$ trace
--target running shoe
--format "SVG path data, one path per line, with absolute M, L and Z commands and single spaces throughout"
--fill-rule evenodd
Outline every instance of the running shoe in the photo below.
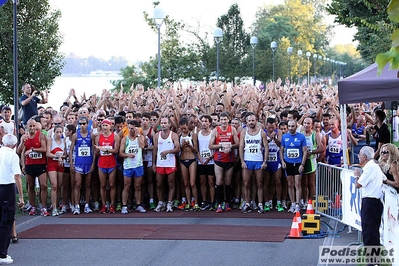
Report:
M 99 206 L 99 202 L 96 201 L 94 204 L 94 211 L 99 211 L 100 210 Z
M 210 208 L 210 204 L 209 204 L 206 202 L 202 202 L 201 205 L 200 209 L 203 210 L 209 209 Z
M 225 211 L 232 211 L 232 209 L 230 207 L 229 203 L 225 203 Z
M 14 263 L 13 262 L 13 260 L 11 256 L 7 255 L 6 258 L 0 258 L 0 264 L 2 265 L 4 264 L 5 265 Z
M 289 212 L 294 213 L 295 211 L 295 203 L 292 203 L 288 211 Z
M 114 205 L 110 205 L 109 209 L 109 213 L 113 213 L 112 214 L 116 213 L 116 211 Z
M 179 204 L 179 202 L 177 199 L 173 201 L 173 206 L 171 207 L 175 208 L 178 208 Z
M 293 214 L 294 213 L 300 212 L 301 208 L 300 210 L 300 205 L 298 204 L 296 204 L 295 207 Z
M 284 210 L 284 208 L 283 208 L 281 203 L 279 202 L 277 202 L 276 208 L 278 212 L 283 212 Z
M 33 216 L 36 215 L 36 207 L 31 207 L 29 213 L 29 215 Z
M 66 213 L 67 212 L 67 208 L 66 205 L 63 205 L 60 212 L 62 213 Z
M 138 205 L 136 209 L 136 212 L 142 213 L 146 213 L 146 210 L 140 205 Z
M 173 212 L 173 202 L 169 201 L 167 204 L 166 211 L 167 212 Z
M 281 204 L 281 207 L 285 209 L 289 209 L 288 208 L 286 204 L 286 202 L 284 199 Z
M 222 207 L 222 206 L 223 205 L 219 204 L 216 210 L 216 213 L 222 213 L 223 212 Z
M 156 207 L 155 203 L 154 202 L 150 202 L 150 210 L 154 210 Z
M 103 205 L 99 211 L 99 213 L 106 213 L 107 211 L 106 205 Z
M 266 202 L 264 208 L 264 212 L 270 212 L 271 209 L 270 206 L 269 202 Z
M 198 204 L 195 204 L 193 210 L 196 211 L 201 211 L 201 209 Z
M 52 216 L 54 217 L 55 216 L 59 216 L 59 212 L 58 212 L 57 208 L 54 208 L 52 211 Z
M 182 202 L 178 207 L 178 209 L 183 210 L 184 210 L 187 204 L 186 202 Z
M 184 208 L 184 211 L 190 211 L 192 209 L 190 204 L 186 204 Z
M 269 201 L 270 210 L 274 209 L 273 208 L 273 202 L 274 201 L 270 200 Z
M 93 212 L 89 206 L 89 204 L 85 204 L 84 211 L 86 213 L 92 213 Z
M 29 202 L 26 204 L 25 203 L 24 209 L 26 212 L 31 211 L 29 210 L 33 207 L 32 206 Z
M 80 213 L 80 207 L 77 203 L 74 208 L 73 214 L 75 215 L 79 215 Z
M 71 202 L 69 205 L 71 213 L 72 212 L 73 214 L 74 210 L 74 206 Z
M 299 203 L 299 208 L 302 210 L 306 210 L 307 206 L 304 202 L 304 201 L 302 198 Z
M 265 206 L 265 210 L 262 203 L 259 203 L 258 206 L 258 213 L 264 213 L 266 208 L 266 204 Z
M 250 206 L 251 204 L 251 209 L 253 210 L 257 210 L 258 208 L 255 201 L 251 201 Z
M 121 202 L 118 202 L 116 206 L 116 211 L 121 211 L 122 206 Z
M 242 208 L 241 209 L 241 213 L 247 213 L 252 211 L 250 205 L 248 204 L 244 204 Z
M 245 201 L 241 201 L 240 206 L 239 204 L 239 209 L 242 210 L 242 209 L 246 203 Z
M 215 209 L 215 203 L 213 202 L 212 201 L 209 205 L 209 211 L 214 211 Z
M 123 206 L 121 210 L 121 214 L 128 214 L 128 211 L 127 206 Z
M 41 215 L 44 216 L 50 216 L 50 214 L 47 210 L 46 208 L 42 208 L 41 211 Z
M 163 208 L 163 204 L 160 202 L 158 202 L 158 204 L 156 208 L 155 207 L 154 212 L 161 212 Z

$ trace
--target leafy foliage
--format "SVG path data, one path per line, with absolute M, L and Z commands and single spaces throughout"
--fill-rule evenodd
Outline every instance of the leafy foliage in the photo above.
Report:
M 18 82 L 20 87 L 26 82 L 34 84 L 37 89 L 41 90 L 48 89 L 54 83 L 54 79 L 61 74 L 61 70 L 63 66 L 63 57 L 58 51 L 62 41 L 61 36 L 59 32 L 58 21 L 61 15 L 60 10 L 51 10 L 48 0 L 32 0 L 28 1 L 18 1 L 17 12 L 18 46 L 18 63 L 19 73 Z M 13 6 L 12 1 L 8 1 L 5 5 L 0 8 L 0 67 L 2 71 L 0 78 L 0 100 L 10 104 L 13 100 L 13 16 Z
M 394 23 L 389 20 L 386 8 L 388 4 L 388 0 L 333 0 L 327 8 L 328 12 L 333 15 L 336 15 L 335 22 L 350 27 L 357 27 L 358 32 L 353 38 L 359 42 L 358 49 L 363 59 L 370 63 L 374 62 L 374 60 L 377 54 L 383 51 L 389 50 L 390 46 L 389 35 L 397 26 L 397 23 Z M 394 2 L 398 0 L 391 0 Z
M 248 33 L 246 33 L 243 27 L 243 21 L 241 17 L 239 8 L 237 4 L 233 4 L 229 9 L 227 13 L 218 18 L 217 27 L 221 28 L 223 32 L 223 38 L 220 47 L 220 63 L 221 75 L 227 81 L 235 83 L 235 77 L 243 77 L 246 73 L 248 76 L 248 71 L 243 71 L 243 69 L 249 70 L 248 66 L 244 66 L 242 61 L 245 56 L 247 56 L 250 37 Z
M 378 54 L 376 58 L 376 61 L 378 65 L 378 69 L 379 73 L 383 70 L 384 66 L 389 62 L 391 63 L 391 68 L 395 69 L 399 69 L 399 28 L 398 28 L 392 33 L 391 38 L 392 41 L 390 50 L 387 52 Z M 389 16 L 389 19 L 393 21 L 394 22 L 399 23 L 399 1 L 397 0 L 391 0 L 391 1 L 387 9 L 387 12 Z
M 259 42 L 256 54 L 256 62 L 259 67 L 256 72 L 256 76 L 262 80 L 267 80 L 271 78 L 272 74 L 272 51 L 270 48 L 270 43 L 275 40 L 278 44 L 278 48 L 276 52 L 276 78 L 280 77 L 283 78 L 288 76 L 287 66 L 290 59 L 285 50 L 290 46 L 294 48 L 294 53 L 291 58 L 292 75 L 304 75 L 307 71 L 307 62 L 306 58 L 300 58 L 295 55 L 298 50 L 303 50 L 303 57 L 307 51 L 323 55 L 328 45 L 328 38 L 329 28 L 322 22 L 320 14 L 316 10 L 313 3 L 308 3 L 297 0 L 286 0 L 284 4 L 275 6 L 265 6 L 257 12 L 257 18 L 254 24 L 254 35 L 258 36 Z

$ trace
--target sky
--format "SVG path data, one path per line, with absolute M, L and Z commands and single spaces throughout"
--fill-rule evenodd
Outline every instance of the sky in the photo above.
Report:
M 144 11 L 153 16 L 153 0 L 70 0 L 66 1 L 56 0 L 49 0 L 50 5 L 54 8 L 61 10 L 62 16 L 59 22 L 60 30 L 63 37 L 63 44 L 59 50 L 63 53 L 68 54 L 73 53 L 78 56 L 83 57 L 93 56 L 109 60 L 110 56 L 124 56 L 131 62 L 144 61 L 157 54 L 157 33 L 151 30 L 144 20 Z M 265 4 L 281 4 L 284 0 L 204 0 L 200 1 L 188 0 L 161 0 L 161 6 L 171 18 L 177 21 L 181 20 L 186 24 L 194 26 L 199 22 L 202 29 L 212 32 L 217 22 L 217 18 L 227 13 L 230 6 L 237 2 L 244 22 L 244 26 L 247 30 L 255 20 L 256 11 Z M 341 26 L 335 30 L 341 34 L 333 39 L 331 45 L 352 43 L 354 31 Z M 328 21 L 332 23 L 333 17 Z

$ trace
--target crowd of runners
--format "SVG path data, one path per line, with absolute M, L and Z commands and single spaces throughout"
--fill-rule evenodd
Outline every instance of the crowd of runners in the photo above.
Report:
M 306 208 L 308 199 L 312 199 L 315 194 L 316 168 L 318 161 L 340 166 L 346 153 L 342 148 L 342 140 L 337 87 L 320 84 L 307 88 L 282 85 L 280 80 L 275 83 L 268 83 L 261 89 L 251 85 L 230 86 L 220 82 L 183 85 L 166 84 L 162 89 L 145 89 L 140 85 L 111 92 L 104 90 L 97 96 L 76 95 L 74 89 L 70 90 L 61 108 L 47 103 L 48 92 L 36 90 L 33 85 L 25 84 L 19 102 L 23 112 L 19 132 L 11 119 L 11 110 L 7 105 L 1 108 L 0 135 L 16 133 L 21 141 L 16 152 L 20 154 L 22 171 L 26 178 L 28 197 L 27 209 L 30 215 L 56 216 L 69 211 L 77 215 L 94 211 L 127 214 L 132 211 L 144 213 L 150 210 L 172 212 L 180 209 L 186 211 L 202 211 L 209 210 L 221 213 L 237 208 L 243 213 L 253 211 L 264 213 L 272 210 L 296 212 Z M 377 103 L 349 105 L 346 111 L 348 123 L 348 141 L 355 145 L 363 145 L 375 136 L 377 157 L 383 144 L 391 141 L 387 139 L 384 107 Z M 51 105 L 46 108 L 40 104 Z

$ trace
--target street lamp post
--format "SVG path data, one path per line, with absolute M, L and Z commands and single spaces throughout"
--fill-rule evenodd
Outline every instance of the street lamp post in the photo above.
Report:
M 287 49 L 287 53 L 289 57 L 289 80 L 291 84 L 291 56 L 293 52 L 293 47 L 288 47 Z
M 13 83 L 14 95 L 13 94 L 14 102 L 14 117 L 16 129 L 16 132 L 20 132 L 19 131 L 18 110 L 18 57 L 18 41 L 17 14 L 17 6 L 18 2 L 17 0 L 13 0 L 13 65 L 14 69 L 13 73 L 14 85 Z
M 277 48 L 277 43 L 274 41 L 272 41 L 270 46 L 273 52 L 273 82 L 275 79 L 275 52 Z
M 314 82 L 316 82 L 316 73 L 317 61 L 318 55 L 317 54 L 313 54 L 314 64 Z
M 214 39 L 217 45 L 217 63 L 216 76 L 218 82 L 219 80 L 219 45 L 221 41 L 223 36 L 223 32 L 221 28 L 215 28 L 214 31 Z
M 154 8 L 153 13 L 153 18 L 155 21 L 158 32 L 158 75 L 157 84 L 158 88 L 160 88 L 161 76 L 161 63 L 160 44 L 160 29 L 162 25 L 165 18 L 165 13 L 163 9 L 157 6 L 157 7 Z
M 302 65 L 302 57 L 303 53 L 302 50 L 298 50 L 297 54 L 299 58 L 300 62 L 299 61 L 299 66 L 298 81 L 298 85 L 301 85 L 300 79 L 301 75 Z
M 306 56 L 308 60 L 308 74 L 307 85 L 309 88 L 310 76 L 309 72 L 310 70 L 310 58 L 311 54 L 310 52 L 306 52 Z
M 250 40 L 250 43 L 252 47 L 253 53 L 253 67 L 252 65 L 253 69 L 253 83 L 254 87 L 256 85 L 255 72 L 255 49 L 257 45 L 258 41 L 258 38 L 256 36 L 252 36 Z

